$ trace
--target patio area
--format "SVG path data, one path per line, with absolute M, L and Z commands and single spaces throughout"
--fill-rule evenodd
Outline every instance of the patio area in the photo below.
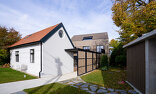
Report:
M 94 94 L 100 94 L 98 93 L 102 94 L 104 93 L 107 94 L 136 94 L 138 93 L 134 90 L 133 89 L 129 90 L 116 89 L 112 88 L 108 88 L 98 85 L 90 83 L 88 83 L 84 81 L 79 77 L 76 78 L 64 81 L 59 82 L 59 83 L 72 86 L 76 88 L 81 88 L 79 89 L 84 90 L 89 93 Z

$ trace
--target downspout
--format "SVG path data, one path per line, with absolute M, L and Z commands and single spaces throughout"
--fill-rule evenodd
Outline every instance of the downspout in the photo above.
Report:
M 40 67 L 41 69 L 39 73 L 39 78 L 41 78 L 42 66 L 42 41 L 41 44 L 41 53 L 40 51 L 41 59 L 40 57 L 41 62 L 40 65 L 41 63 Z

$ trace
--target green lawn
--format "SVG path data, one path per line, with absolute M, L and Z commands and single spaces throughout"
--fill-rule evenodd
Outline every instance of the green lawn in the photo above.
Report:
M 51 83 L 53 84 L 44 85 L 42 86 L 29 89 L 27 89 L 23 90 L 29 94 L 90 94 L 86 92 L 77 88 L 71 86 L 65 85 L 58 83 Z
M 88 74 L 81 77 L 84 81 L 95 84 L 103 86 L 107 88 L 122 89 L 127 90 L 132 89 L 126 82 L 123 84 L 119 84 L 119 81 L 125 81 L 126 79 L 126 72 L 124 70 L 117 68 L 110 68 L 109 70 L 105 71 L 98 70 L 94 70 L 94 71 Z
M 0 83 L 4 83 L 18 81 L 32 79 L 34 79 L 38 77 L 31 76 L 22 72 L 17 71 L 10 68 L 1 68 L 0 66 Z M 24 75 L 26 75 L 25 79 L 24 76 Z

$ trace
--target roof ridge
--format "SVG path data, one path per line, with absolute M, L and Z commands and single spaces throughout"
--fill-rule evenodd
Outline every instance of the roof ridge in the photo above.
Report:
M 98 33 L 93 33 L 85 34 L 73 35 L 73 37 L 76 36 L 88 35 L 97 34 L 105 33 L 108 34 L 107 32 L 100 32 Z
M 60 24 L 61 23 L 51 26 L 48 27 L 36 32 L 26 35 L 25 37 L 31 35 L 35 34 L 44 30 L 47 29 L 51 28 Z M 24 38 L 23 36 L 22 40 Z

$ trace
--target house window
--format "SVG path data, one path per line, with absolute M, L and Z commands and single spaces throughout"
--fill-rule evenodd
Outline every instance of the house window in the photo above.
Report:
M 34 63 L 34 49 L 30 49 L 30 62 L 33 63 Z
M 89 36 L 87 37 L 83 37 L 83 40 L 92 40 L 93 36 Z
M 60 30 L 58 33 L 60 38 L 64 37 L 63 36 L 63 30 Z
M 86 50 L 90 50 L 90 47 L 88 46 L 83 46 L 83 49 Z
M 104 53 L 104 46 L 97 46 L 97 52 Z
M 19 62 L 19 51 L 15 51 L 16 62 Z

